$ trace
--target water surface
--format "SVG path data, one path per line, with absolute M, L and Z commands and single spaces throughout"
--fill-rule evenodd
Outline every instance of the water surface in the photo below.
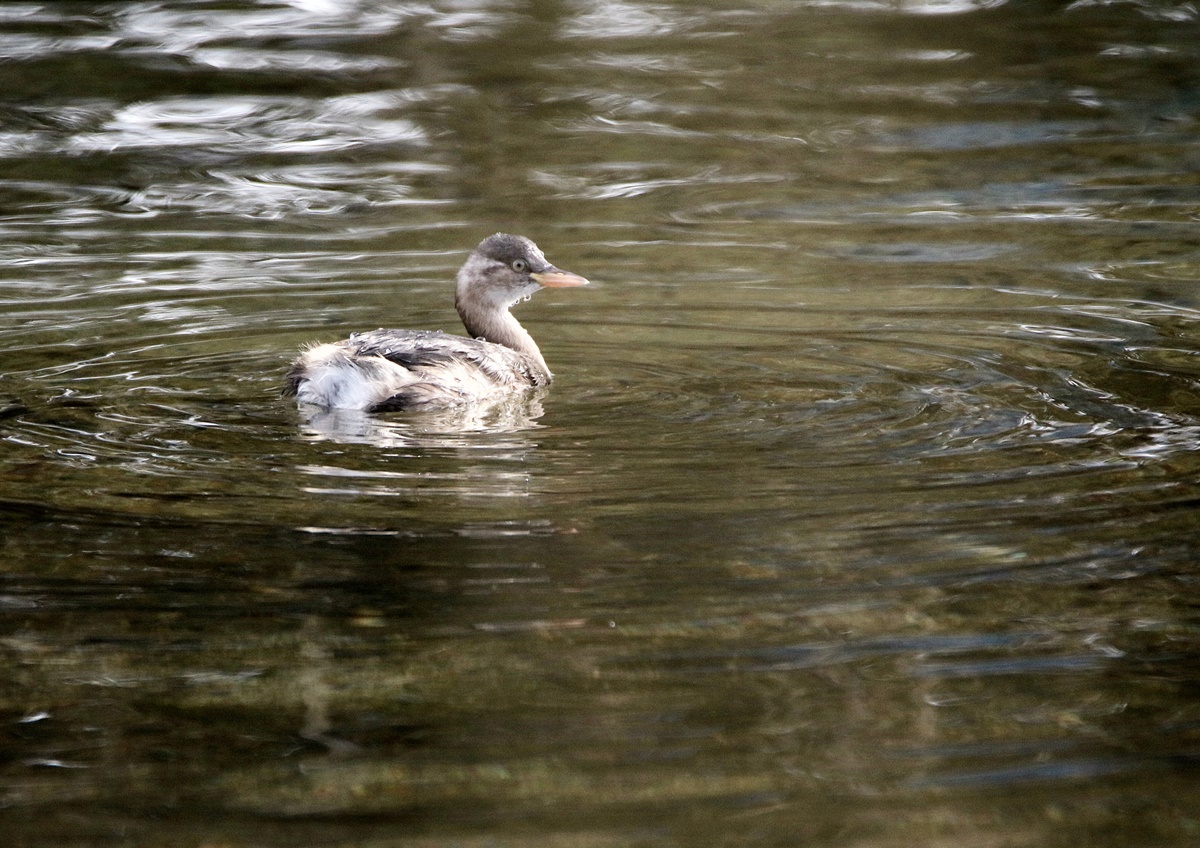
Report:
M 0 638 L 4 656 L 0 819 L 12 845 L 772 845 L 1185 846 L 1197 840 L 1199 395 L 1200 31 L 1192 5 L 1161 2 L 484 3 L 200 2 L 8 4 L 0 8 Z M 287 362 L 303 344 L 383 325 L 458 331 L 450 283 L 468 249 L 495 230 L 523 232 L 593 287 L 542 294 L 518 310 L 558 376 L 548 391 L 501 408 L 437 415 L 311 414 L 278 397 Z

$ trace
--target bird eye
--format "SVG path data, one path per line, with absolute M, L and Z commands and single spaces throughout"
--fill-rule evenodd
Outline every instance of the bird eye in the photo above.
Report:
M 528 263 L 524 260 L 519 258 L 514 260 L 511 264 L 512 270 L 519 272 L 525 272 L 528 268 Z

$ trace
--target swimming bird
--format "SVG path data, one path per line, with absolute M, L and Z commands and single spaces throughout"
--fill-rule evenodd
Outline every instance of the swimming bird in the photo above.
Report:
M 534 340 L 508 310 L 519 301 L 526 300 L 543 287 L 574 287 L 588 284 L 586 278 L 551 265 L 534 242 L 522 236 L 499 233 L 484 239 L 471 253 L 457 275 L 455 305 L 470 338 L 435 331 L 382 329 L 354 334 L 341 342 L 317 344 L 303 352 L 294 362 L 286 378 L 283 395 L 295 397 L 299 403 L 331 409 L 351 409 L 378 412 L 417 408 L 443 408 L 480 401 L 490 401 L 528 388 L 550 384 L 553 376 Z

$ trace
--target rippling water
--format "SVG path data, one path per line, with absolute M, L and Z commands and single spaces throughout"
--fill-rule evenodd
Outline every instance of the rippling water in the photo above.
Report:
M 1193 845 L 1200 836 L 1195 790 L 1200 741 L 1196 509 L 1200 501 L 1200 181 L 1200 21 L 1190 2 L 537 2 L 172 2 L 43 2 L 0 5 L 0 641 L 6 660 L 0 699 L 0 819 L 13 845 Z M 499 228 L 533 236 L 552 260 L 595 281 L 589 289 L 545 292 L 518 310 L 559 377 L 548 391 L 514 404 L 435 415 L 303 414 L 277 395 L 288 361 L 303 344 L 381 325 L 456 330 L 450 281 L 468 249 Z

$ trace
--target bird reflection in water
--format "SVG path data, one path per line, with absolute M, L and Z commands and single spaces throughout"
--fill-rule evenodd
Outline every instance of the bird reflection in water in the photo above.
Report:
M 381 417 L 364 410 L 329 408 L 301 404 L 302 433 L 306 438 L 349 444 L 366 444 L 384 448 L 401 447 L 461 447 L 470 444 L 470 438 L 483 434 L 510 436 L 504 442 L 519 441 L 523 447 L 533 445 L 528 439 L 516 435 L 538 428 L 537 420 L 545 413 L 541 402 L 545 389 L 533 389 L 527 392 L 451 407 L 429 410 L 420 415 L 401 418 Z

